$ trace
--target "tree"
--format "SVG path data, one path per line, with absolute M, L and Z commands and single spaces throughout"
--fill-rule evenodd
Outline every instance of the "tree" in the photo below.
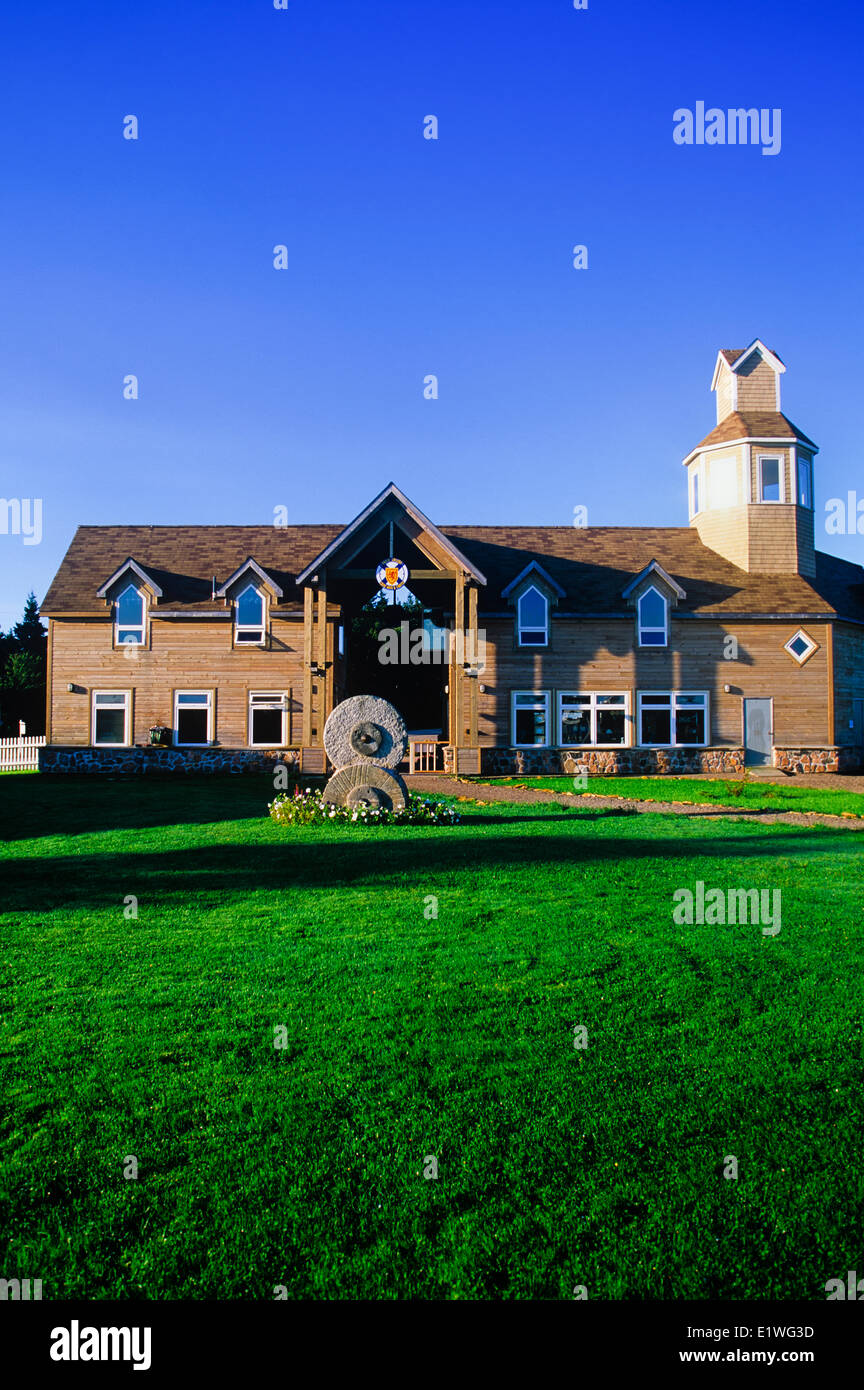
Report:
M 40 618 L 35 596 L 31 591 L 26 601 L 22 619 L 6 634 L 0 634 L 0 728 L 5 736 L 16 736 L 20 720 L 25 722 L 28 734 L 43 734 L 45 729 L 45 704 L 47 661 L 47 637 Z
M 10 635 L 17 651 L 30 653 L 43 659 L 46 652 L 47 636 L 39 614 L 39 606 L 32 590 L 26 599 L 22 620 L 15 624 Z

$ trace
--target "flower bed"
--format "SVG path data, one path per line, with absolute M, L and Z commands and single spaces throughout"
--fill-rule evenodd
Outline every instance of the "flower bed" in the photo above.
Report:
M 442 802 L 424 799 L 411 795 L 404 809 L 394 810 L 362 806 L 356 807 L 336 806 L 324 799 L 323 790 L 314 790 L 308 787 L 302 790 L 298 787 L 294 791 L 279 794 L 268 807 L 270 816 L 278 825 L 300 825 L 337 823 L 419 825 L 450 825 L 459 823 L 461 818 L 453 807 Z

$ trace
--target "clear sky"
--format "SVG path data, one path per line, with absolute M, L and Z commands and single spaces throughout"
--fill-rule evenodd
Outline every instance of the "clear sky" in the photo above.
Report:
M 575 505 L 587 505 L 590 525 L 687 524 L 682 458 L 714 425 L 710 380 L 716 351 L 762 338 L 786 361 L 782 408 L 817 444 L 817 545 L 862 560 L 864 538 L 824 536 L 824 501 L 864 486 L 858 428 L 862 358 L 861 4 L 820 0 L 594 0 L 577 12 L 570 0 L 285 0 L 146 0 L 7 2 L 0 12 L 0 496 L 43 499 L 42 543 L 0 534 L 0 626 L 17 619 L 31 586 L 41 599 L 78 523 L 269 522 L 280 505 L 292 521 L 348 522 L 391 478 L 438 523 L 570 524 Z M 697 105 L 782 109 L 782 149 L 674 144 L 673 111 Z M 588 246 L 588 270 L 573 269 L 574 244 Z M 124 116 L 139 118 L 139 140 L 123 139 Z M 139 399 L 123 400 L 126 375 L 139 377 Z M 423 399 L 426 375 L 439 377 L 439 399 Z M 425 116 L 438 117 L 438 141 L 423 139 Z M 287 270 L 273 269 L 275 245 L 287 246 Z

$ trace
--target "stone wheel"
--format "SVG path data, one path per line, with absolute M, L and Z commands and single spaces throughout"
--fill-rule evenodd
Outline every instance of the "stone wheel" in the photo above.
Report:
M 407 730 L 401 715 L 389 702 L 379 697 L 364 695 L 349 698 L 336 706 L 327 719 L 324 730 L 324 746 L 330 762 L 338 769 L 363 761 L 387 769 L 397 768 L 405 756 L 407 745 Z
M 378 788 L 367 782 L 359 786 L 353 787 L 346 793 L 346 805 L 352 809 L 357 807 L 382 808 L 384 793 Z
M 401 777 L 375 763 L 361 762 L 340 769 L 329 779 L 323 794 L 325 800 L 333 804 L 358 808 L 363 805 L 373 808 L 391 810 L 403 809 L 407 802 L 407 792 Z
M 351 731 L 349 739 L 352 748 L 358 755 L 372 758 L 378 754 L 385 732 L 377 725 L 367 721 L 355 724 Z

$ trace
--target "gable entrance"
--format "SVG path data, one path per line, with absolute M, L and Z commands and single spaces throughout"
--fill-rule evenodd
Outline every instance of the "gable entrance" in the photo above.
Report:
M 457 747 L 477 747 L 477 677 L 466 670 L 465 656 L 477 650 L 477 591 L 486 579 L 446 537 L 392 484 L 296 578 L 304 593 L 306 687 L 304 691 L 304 747 L 320 748 L 325 720 L 336 702 L 355 694 L 381 695 L 400 711 L 410 731 L 437 731 L 441 741 Z M 399 560 L 404 584 L 389 592 L 379 579 L 386 561 Z

